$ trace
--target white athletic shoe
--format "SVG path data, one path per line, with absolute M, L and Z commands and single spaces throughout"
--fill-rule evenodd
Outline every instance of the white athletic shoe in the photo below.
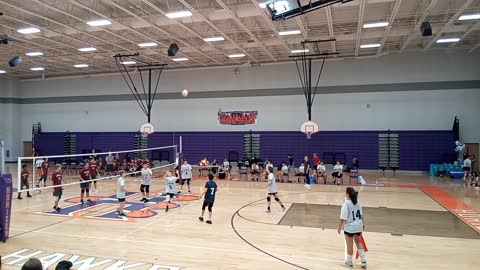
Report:
M 365 261 L 363 262 L 361 262 L 361 267 L 364 269 L 368 268 L 367 267 L 367 262 Z
M 307 184 L 306 184 L 303 186 L 307 189 L 311 189 L 311 185 Z
M 353 262 L 351 261 L 346 261 L 345 264 L 345 266 L 349 268 L 353 268 Z

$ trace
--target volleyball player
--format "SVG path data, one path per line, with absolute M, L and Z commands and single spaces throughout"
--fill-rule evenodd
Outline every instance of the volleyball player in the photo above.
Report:
M 352 268 L 353 266 L 352 257 L 353 259 L 353 241 L 356 245 L 361 258 L 361 267 L 366 269 L 367 263 L 364 248 L 362 244 L 361 239 L 362 232 L 364 228 L 363 218 L 363 213 L 362 206 L 358 200 L 358 192 L 354 190 L 351 186 L 346 189 L 346 197 L 341 209 L 340 220 L 337 231 L 339 235 L 343 227 L 346 242 L 347 246 L 347 259 L 345 263 L 346 266 Z
M 90 176 L 93 181 L 94 187 L 95 190 L 97 187 L 97 181 L 94 179 L 97 179 L 97 176 L 99 172 L 99 169 L 96 161 L 95 158 L 92 158 L 90 161 L 89 165 L 90 167 Z
M 38 184 L 35 186 L 38 188 L 40 188 L 40 184 L 43 177 L 42 165 L 43 165 L 44 160 L 42 158 L 38 158 L 35 162 L 37 172 L 38 180 Z
M 84 204 L 84 199 L 83 201 L 84 195 L 86 192 L 87 202 L 90 203 L 91 203 L 89 190 L 91 177 L 90 174 L 90 166 L 87 162 L 79 172 L 80 178 L 81 198 L 81 204 Z
M 45 158 L 44 162 L 42 164 L 42 173 L 39 182 L 39 186 L 41 182 L 43 179 L 43 186 L 46 187 L 46 181 L 48 177 L 49 167 L 48 158 Z
M 187 160 L 184 160 L 183 163 L 182 167 L 181 165 L 181 170 L 182 174 L 180 191 L 183 191 L 183 186 L 185 182 L 187 182 L 188 192 L 191 193 L 190 187 L 190 183 L 192 176 L 192 168 L 190 164 L 189 165 Z
M 279 203 L 283 211 L 286 209 L 280 200 L 277 195 L 278 191 L 277 185 L 275 177 L 273 173 L 273 167 L 267 167 L 265 174 L 267 177 L 268 181 L 266 186 L 267 190 L 267 206 L 268 204 L 267 212 L 271 212 L 271 207 L 270 209 L 271 203 L 271 196 L 273 196 L 275 200 Z
M 166 196 L 167 194 L 166 203 L 166 207 L 165 212 L 168 212 L 169 208 L 169 204 L 174 197 L 176 193 L 176 183 L 177 177 L 173 176 L 172 172 L 168 170 L 165 176 L 166 182 Z
M 23 166 L 22 164 L 21 178 L 21 182 L 22 186 L 18 189 L 21 190 L 23 189 L 24 186 L 28 190 L 29 188 L 28 180 L 29 174 L 28 170 L 27 169 L 26 170 L 27 166 L 25 163 Z M 22 199 L 21 194 L 21 193 L 19 190 L 17 199 Z M 27 197 L 32 197 L 29 192 L 30 191 L 27 191 Z
M 205 222 L 208 224 L 212 224 L 212 208 L 214 204 L 216 192 L 218 191 L 216 182 L 212 179 L 214 179 L 214 175 L 211 173 L 208 174 L 208 179 L 209 179 L 206 183 L 203 191 L 201 195 L 201 196 L 205 195 L 201 215 L 198 219 L 203 222 L 204 220 L 204 213 L 206 208 L 208 207 L 209 215 L 209 219 Z
M 149 164 L 147 160 L 146 162 L 143 163 L 143 167 L 141 170 L 142 180 L 140 188 L 143 198 L 140 200 L 145 203 L 149 202 L 150 185 L 151 185 L 152 170 L 149 168 Z
M 126 171 L 122 170 L 118 173 L 120 173 L 120 176 L 117 182 L 117 198 L 120 203 L 118 208 L 117 209 L 117 214 L 120 216 L 127 216 L 123 213 L 123 209 L 126 202 L 126 191 L 127 193 L 125 186 L 125 178 L 127 174 Z
M 62 176 L 63 178 L 62 170 L 62 166 L 59 164 L 58 164 L 54 167 L 56 168 L 54 174 L 53 172 L 52 177 L 53 185 L 56 186 L 61 185 L 62 183 Z M 62 195 L 62 190 L 64 189 L 60 186 L 58 187 L 54 187 L 53 195 L 55 198 L 55 203 L 53 209 L 54 209 L 59 212 L 61 209 L 58 205 Z

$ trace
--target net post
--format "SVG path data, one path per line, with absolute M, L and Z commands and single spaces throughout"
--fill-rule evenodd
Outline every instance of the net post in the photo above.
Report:
M 183 153 L 182 149 L 183 147 L 183 143 L 182 136 L 179 136 L 179 152 L 182 153 Z

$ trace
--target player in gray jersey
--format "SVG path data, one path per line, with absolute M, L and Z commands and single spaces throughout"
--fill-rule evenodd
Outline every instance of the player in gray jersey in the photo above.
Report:
M 177 177 L 173 176 L 172 172 L 168 170 L 165 176 L 166 184 L 166 197 L 167 195 L 166 201 L 167 205 L 165 211 L 166 212 L 168 212 L 169 208 L 169 203 L 171 203 L 171 201 L 176 194 L 176 183 Z
M 267 189 L 267 203 L 268 205 L 267 212 L 271 212 L 270 206 L 271 204 L 271 197 L 272 195 L 275 199 L 280 205 L 283 211 L 286 209 L 280 200 L 277 195 L 278 191 L 277 185 L 275 177 L 273 173 L 273 167 L 267 167 L 265 174 L 268 178 L 268 182 L 266 187 Z
M 143 201 L 145 203 L 149 202 L 149 195 L 150 187 L 151 183 L 152 171 L 149 167 L 149 163 L 148 162 L 144 162 L 143 167 L 141 171 L 141 175 L 142 179 L 140 190 L 142 194 L 143 198 L 140 200 Z

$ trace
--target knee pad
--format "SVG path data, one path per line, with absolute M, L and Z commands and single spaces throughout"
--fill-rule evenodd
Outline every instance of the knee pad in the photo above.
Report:
M 267 202 L 270 202 L 271 200 L 271 198 L 269 197 L 267 197 Z
M 279 198 L 275 197 L 275 201 L 278 201 L 276 202 L 280 201 Z
M 140 189 L 141 192 L 143 193 L 145 190 L 146 189 L 142 186 Z

